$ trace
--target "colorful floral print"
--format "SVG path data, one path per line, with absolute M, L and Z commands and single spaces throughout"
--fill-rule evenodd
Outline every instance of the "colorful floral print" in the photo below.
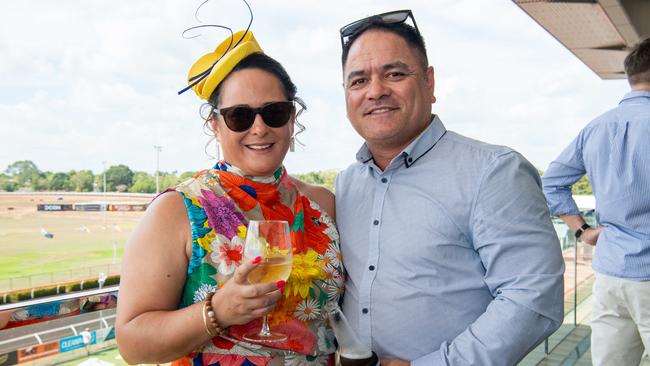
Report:
M 292 270 L 285 288 L 285 294 L 268 317 L 272 329 L 289 335 L 289 340 L 269 346 L 242 341 L 242 335 L 260 328 L 261 318 L 244 325 L 230 327 L 229 332 L 222 337 L 216 337 L 204 345 L 201 352 L 194 353 L 174 364 L 192 363 L 196 365 L 218 364 L 224 366 L 268 365 L 271 361 L 287 365 L 333 365 L 334 337 L 324 310 L 330 302 L 337 302 L 343 290 L 343 270 L 341 260 L 338 235 L 333 220 L 316 204 L 300 193 L 284 168 L 280 168 L 271 177 L 257 178 L 243 176 L 237 168 L 221 161 L 214 169 L 203 171 L 176 188 L 183 196 L 192 229 L 192 255 L 188 268 L 188 274 L 180 306 L 187 306 L 204 300 L 209 291 L 216 291 L 231 278 L 237 267 L 243 263 L 246 229 L 249 220 L 285 220 L 289 222 L 294 251 Z

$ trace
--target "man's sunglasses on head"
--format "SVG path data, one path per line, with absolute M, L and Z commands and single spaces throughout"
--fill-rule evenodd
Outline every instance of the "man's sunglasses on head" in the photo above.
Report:
M 247 106 L 235 106 L 213 110 L 213 113 L 217 113 L 222 115 L 227 126 L 231 130 L 235 132 L 243 132 L 251 128 L 254 122 L 256 115 L 259 114 L 266 125 L 273 128 L 283 127 L 288 122 L 295 111 L 294 101 L 280 101 L 278 102 L 272 102 L 258 108 L 254 108 Z
M 340 30 L 340 34 L 342 47 L 344 47 L 348 40 L 355 35 L 368 24 L 373 23 L 377 23 L 394 24 L 403 23 L 410 17 L 413 23 L 413 26 L 419 36 L 420 33 L 411 10 L 405 9 L 407 10 L 398 10 L 370 16 L 356 21 L 344 26 Z

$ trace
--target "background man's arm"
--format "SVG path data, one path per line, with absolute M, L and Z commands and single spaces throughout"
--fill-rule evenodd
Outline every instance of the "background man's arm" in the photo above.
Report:
M 551 213 L 560 217 L 567 225 L 571 231 L 575 233 L 585 222 L 572 196 L 571 186 L 586 174 L 586 171 L 582 157 L 582 131 L 565 149 L 556 160 L 550 164 L 542 179 L 543 183 L 543 189 L 546 196 Z M 580 238 L 583 242 L 591 245 L 595 245 L 602 228 L 590 228 L 584 231 Z

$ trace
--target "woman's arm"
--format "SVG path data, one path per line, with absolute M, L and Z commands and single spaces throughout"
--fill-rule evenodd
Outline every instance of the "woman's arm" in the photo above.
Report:
M 203 302 L 181 309 L 177 309 L 185 282 L 191 245 L 190 225 L 181 195 L 174 193 L 169 193 L 161 196 L 150 206 L 128 241 L 123 261 L 116 323 L 117 339 L 122 357 L 130 364 L 167 362 L 185 356 L 210 339 L 203 320 Z M 281 296 L 278 285 L 273 283 L 250 285 L 246 280 L 248 272 L 255 268 L 255 264 L 249 262 L 242 265 L 235 271 L 233 278 L 225 283 L 213 297 L 212 304 L 219 324 L 224 327 L 236 324 L 245 324 L 271 311 Z
M 156 199 L 148 209 L 127 242 L 122 267 L 116 324 L 117 340 L 123 358 L 130 364 L 164 362 L 184 356 L 209 339 L 203 325 L 201 302 L 178 311 L 177 309 L 185 281 L 188 264 L 187 249 L 191 242 L 190 226 L 182 198 L 179 193 L 166 193 Z

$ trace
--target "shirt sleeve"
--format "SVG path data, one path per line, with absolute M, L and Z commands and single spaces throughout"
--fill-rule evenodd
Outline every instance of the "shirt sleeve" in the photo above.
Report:
M 514 151 L 499 155 L 486 169 L 474 203 L 470 227 L 472 240 L 485 268 L 484 280 L 494 298 L 484 313 L 454 339 L 441 345 L 439 350 L 412 361 L 413 366 L 434 365 L 514 365 L 531 350 L 559 327 L 563 319 L 563 282 L 564 264 L 558 240 L 552 225 L 541 187 L 539 176 L 533 166 Z
M 552 215 L 572 215 L 579 214 L 580 212 L 572 196 L 571 186 L 585 175 L 586 171 L 582 157 L 582 131 L 564 150 L 557 159 L 550 163 L 548 168 L 542 177 L 544 193 L 548 202 L 548 206 Z

